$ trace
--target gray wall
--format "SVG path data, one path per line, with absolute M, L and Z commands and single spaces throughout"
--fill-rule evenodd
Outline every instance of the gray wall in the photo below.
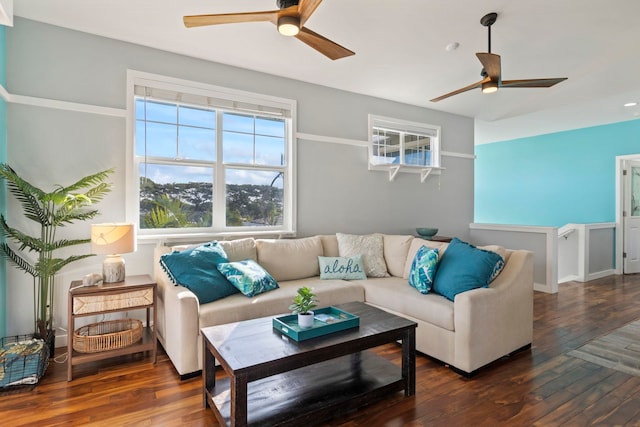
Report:
M 192 58 L 17 18 L 14 27 L 7 30 L 7 88 L 10 94 L 126 109 L 126 70 L 131 69 L 297 100 L 297 131 L 301 133 L 362 141 L 367 141 L 367 114 L 374 114 L 442 126 L 442 151 L 473 155 L 473 119 L 342 91 Z M 365 147 L 299 139 L 297 149 L 298 236 L 337 232 L 366 233 L 372 232 L 411 233 L 416 226 L 437 226 L 442 234 L 468 238 L 468 226 L 473 220 L 473 159 L 444 156 L 441 165 L 446 168 L 440 176 L 431 176 L 422 185 L 417 174 L 400 174 L 390 183 L 386 173 L 367 171 L 367 151 Z M 69 184 L 82 176 L 115 166 L 114 191 L 98 206 L 102 214 L 96 222 L 125 220 L 125 174 L 126 150 L 125 119 L 116 117 L 17 104 L 9 104 L 7 161 L 34 184 L 47 188 L 57 183 Z M 28 333 L 31 323 L 30 280 L 11 267 L 8 273 L 8 333 Z M 102 259 L 93 258 L 68 267 L 58 277 L 56 319 L 59 325 L 66 326 L 66 294 L 71 280 L 98 269 Z M 125 255 L 128 274 L 152 273 L 152 246 L 141 244 L 135 254 Z M 68 227 L 60 237 L 88 236 L 88 223 Z M 7 206 L 10 222 L 25 227 L 14 199 L 10 199 Z

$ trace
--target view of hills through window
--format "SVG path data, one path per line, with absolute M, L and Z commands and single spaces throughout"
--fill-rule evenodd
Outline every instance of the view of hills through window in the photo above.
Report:
M 262 227 L 283 225 L 284 181 L 286 170 L 286 121 L 282 118 L 197 107 L 137 97 L 135 138 L 136 158 L 140 180 L 140 229 L 200 227 L 222 229 L 230 227 Z

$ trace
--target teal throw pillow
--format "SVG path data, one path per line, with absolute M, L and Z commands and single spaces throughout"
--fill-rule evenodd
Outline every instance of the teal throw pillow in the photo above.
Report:
M 174 284 L 184 286 L 195 294 L 201 304 L 203 304 L 217 300 L 239 292 L 216 268 L 217 264 L 229 261 L 225 252 L 218 242 L 214 241 L 182 251 L 177 251 L 162 255 L 159 261 L 162 267 Z
M 433 291 L 453 301 L 457 294 L 474 289 L 488 286 L 496 271 L 500 271 L 504 265 L 504 259 L 497 253 L 477 248 L 470 244 L 454 238 L 450 243 L 440 259 L 434 280 Z
M 221 274 L 223 274 L 231 284 L 247 297 L 251 297 L 271 290 L 279 288 L 279 286 L 275 279 L 261 266 L 253 260 L 248 259 L 243 261 L 220 263 L 217 267 Z
M 416 289 L 422 294 L 426 294 L 431 290 L 438 263 L 439 256 L 439 252 L 437 248 L 432 249 L 423 245 L 417 252 L 412 262 L 411 268 L 408 279 L 409 285 Z
M 321 279 L 342 279 L 346 280 L 367 279 L 361 254 L 349 257 L 327 257 L 319 256 L 318 259 Z

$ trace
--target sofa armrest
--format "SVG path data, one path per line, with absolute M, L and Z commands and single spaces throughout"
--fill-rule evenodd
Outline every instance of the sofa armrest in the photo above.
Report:
M 199 330 L 199 302 L 194 293 L 184 287 L 174 285 L 159 265 L 159 256 L 164 252 L 164 248 L 159 248 L 155 250 L 154 263 L 154 276 L 158 286 L 158 337 L 171 361 L 180 375 L 187 375 L 201 368 L 189 361 L 199 360 L 198 348 Z
M 469 373 L 497 359 L 531 343 L 533 338 L 533 254 L 528 251 L 517 250 L 512 252 L 504 269 L 489 288 L 477 289 L 459 294 L 455 297 L 454 306 L 455 350 L 455 367 Z

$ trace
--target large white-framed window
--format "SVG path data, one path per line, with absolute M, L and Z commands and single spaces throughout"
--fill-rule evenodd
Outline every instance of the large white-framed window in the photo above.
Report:
M 437 174 L 441 168 L 440 149 L 440 136 L 441 130 L 440 126 L 433 125 L 374 115 L 369 114 L 369 170 L 388 170 L 392 180 L 398 171 L 421 173 L 424 178 L 435 169 Z
M 178 237 L 194 235 L 295 234 L 295 101 L 146 73 L 128 70 L 128 103 L 127 126 L 128 141 L 127 200 L 127 219 L 137 224 L 140 236 Z

